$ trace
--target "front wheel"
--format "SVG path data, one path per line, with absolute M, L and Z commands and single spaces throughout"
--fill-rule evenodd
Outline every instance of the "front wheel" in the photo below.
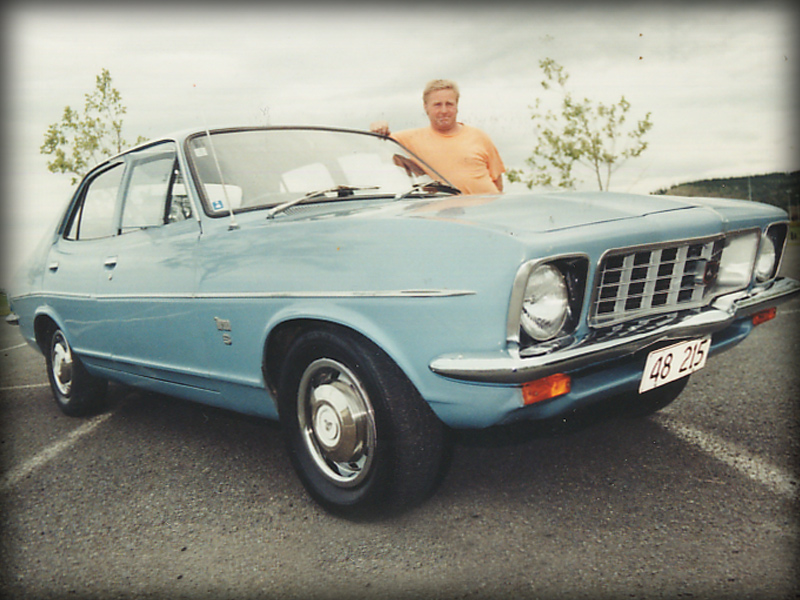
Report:
M 51 336 L 46 357 L 48 376 L 52 392 L 57 405 L 63 413 L 69 416 L 86 416 L 97 412 L 103 407 L 107 386 L 107 382 L 92 376 L 88 373 L 78 357 L 74 355 L 70 346 L 64 334 L 60 329 L 56 329 Z
M 313 498 L 329 511 L 347 516 L 365 516 L 377 513 L 395 512 L 418 503 L 432 491 L 438 481 L 444 457 L 444 427 L 410 382 L 391 359 L 373 344 L 351 333 L 331 330 L 317 330 L 306 333 L 295 341 L 287 355 L 279 389 L 279 405 L 281 424 L 293 465 L 305 487 Z

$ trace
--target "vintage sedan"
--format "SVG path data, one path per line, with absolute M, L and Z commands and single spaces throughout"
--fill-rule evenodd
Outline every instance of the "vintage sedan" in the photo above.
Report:
M 595 193 L 463 195 L 394 140 L 371 133 L 312 127 L 244 128 L 189 131 L 147 143 L 101 163 L 83 179 L 62 216 L 24 269 L 11 296 L 13 316 L 27 342 L 43 353 L 55 401 L 66 415 L 86 415 L 101 410 L 108 380 L 280 421 L 293 466 L 311 496 L 332 512 L 348 515 L 397 510 L 417 503 L 432 491 L 441 472 L 449 428 L 485 428 L 520 421 L 563 417 L 622 397 L 632 413 L 649 414 L 672 402 L 709 357 L 742 341 L 757 324 L 774 316 L 775 306 L 798 291 L 798 282 L 777 275 L 788 232 L 786 212 L 757 202 Z

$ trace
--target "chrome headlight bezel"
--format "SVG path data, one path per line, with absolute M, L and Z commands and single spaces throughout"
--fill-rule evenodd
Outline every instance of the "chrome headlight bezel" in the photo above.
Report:
M 522 330 L 530 336 L 534 341 L 546 341 L 552 339 L 558 335 L 567 319 L 569 311 L 569 295 L 565 278 L 558 268 L 550 264 L 543 264 L 536 267 L 529 275 L 523 296 L 520 318 Z
M 771 224 L 762 234 L 756 260 L 754 272 L 755 280 L 757 284 L 763 284 L 775 278 L 779 270 L 783 253 L 788 235 L 788 223 L 784 222 Z
M 524 346 L 554 340 L 572 333 L 577 325 L 585 292 L 589 261 L 588 256 L 583 254 L 578 255 L 572 254 L 525 262 L 519 269 L 513 283 L 509 312 L 507 331 L 507 342 Z M 532 327 L 528 319 L 536 314 L 536 310 L 532 311 L 530 303 L 535 296 L 532 292 L 531 286 L 537 285 L 537 278 L 540 285 L 551 286 L 549 291 L 557 295 L 547 297 L 539 296 L 539 300 L 545 303 L 560 302 L 557 297 L 563 293 L 563 305 L 552 313 L 553 305 L 549 304 L 546 312 L 550 312 L 550 326 L 543 329 Z M 528 317 L 523 316 L 527 310 Z
M 724 242 L 718 265 L 712 277 L 706 274 L 710 284 L 707 296 L 716 297 L 747 288 L 752 283 L 760 238 L 760 229 L 753 229 L 734 232 L 726 236 Z
M 766 235 L 762 235 L 756 259 L 754 273 L 757 283 L 763 283 L 772 278 L 774 272 L 774 268 L 777 263 L 777 251 L 773 239 Z

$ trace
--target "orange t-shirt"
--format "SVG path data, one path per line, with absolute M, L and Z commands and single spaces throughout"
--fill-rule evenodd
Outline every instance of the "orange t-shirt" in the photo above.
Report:
M 437 132 L 430 127 L 406 130 L 390 134 L 392 137 L 416 154 L 465 194 L 498 193 L 494 180 L 502 175 L 506 170 L 495 146 L 487 134 L 476 128 L 461 124 L 459 130 L 455 134 L 445 135 Z

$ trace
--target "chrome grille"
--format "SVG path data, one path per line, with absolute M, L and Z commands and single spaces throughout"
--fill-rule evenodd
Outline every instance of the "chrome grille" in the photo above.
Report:
M 675 244 L 613 250 L 606 254 L 601 261 L 590 317 L 590 325 L 597 327 L 612 325 L 624 321 L 667 312 L 697 307 L 704 304 L 707 274 L 713 272 L 713 266 L 718 264 L 723 245 L 721 238 Z

